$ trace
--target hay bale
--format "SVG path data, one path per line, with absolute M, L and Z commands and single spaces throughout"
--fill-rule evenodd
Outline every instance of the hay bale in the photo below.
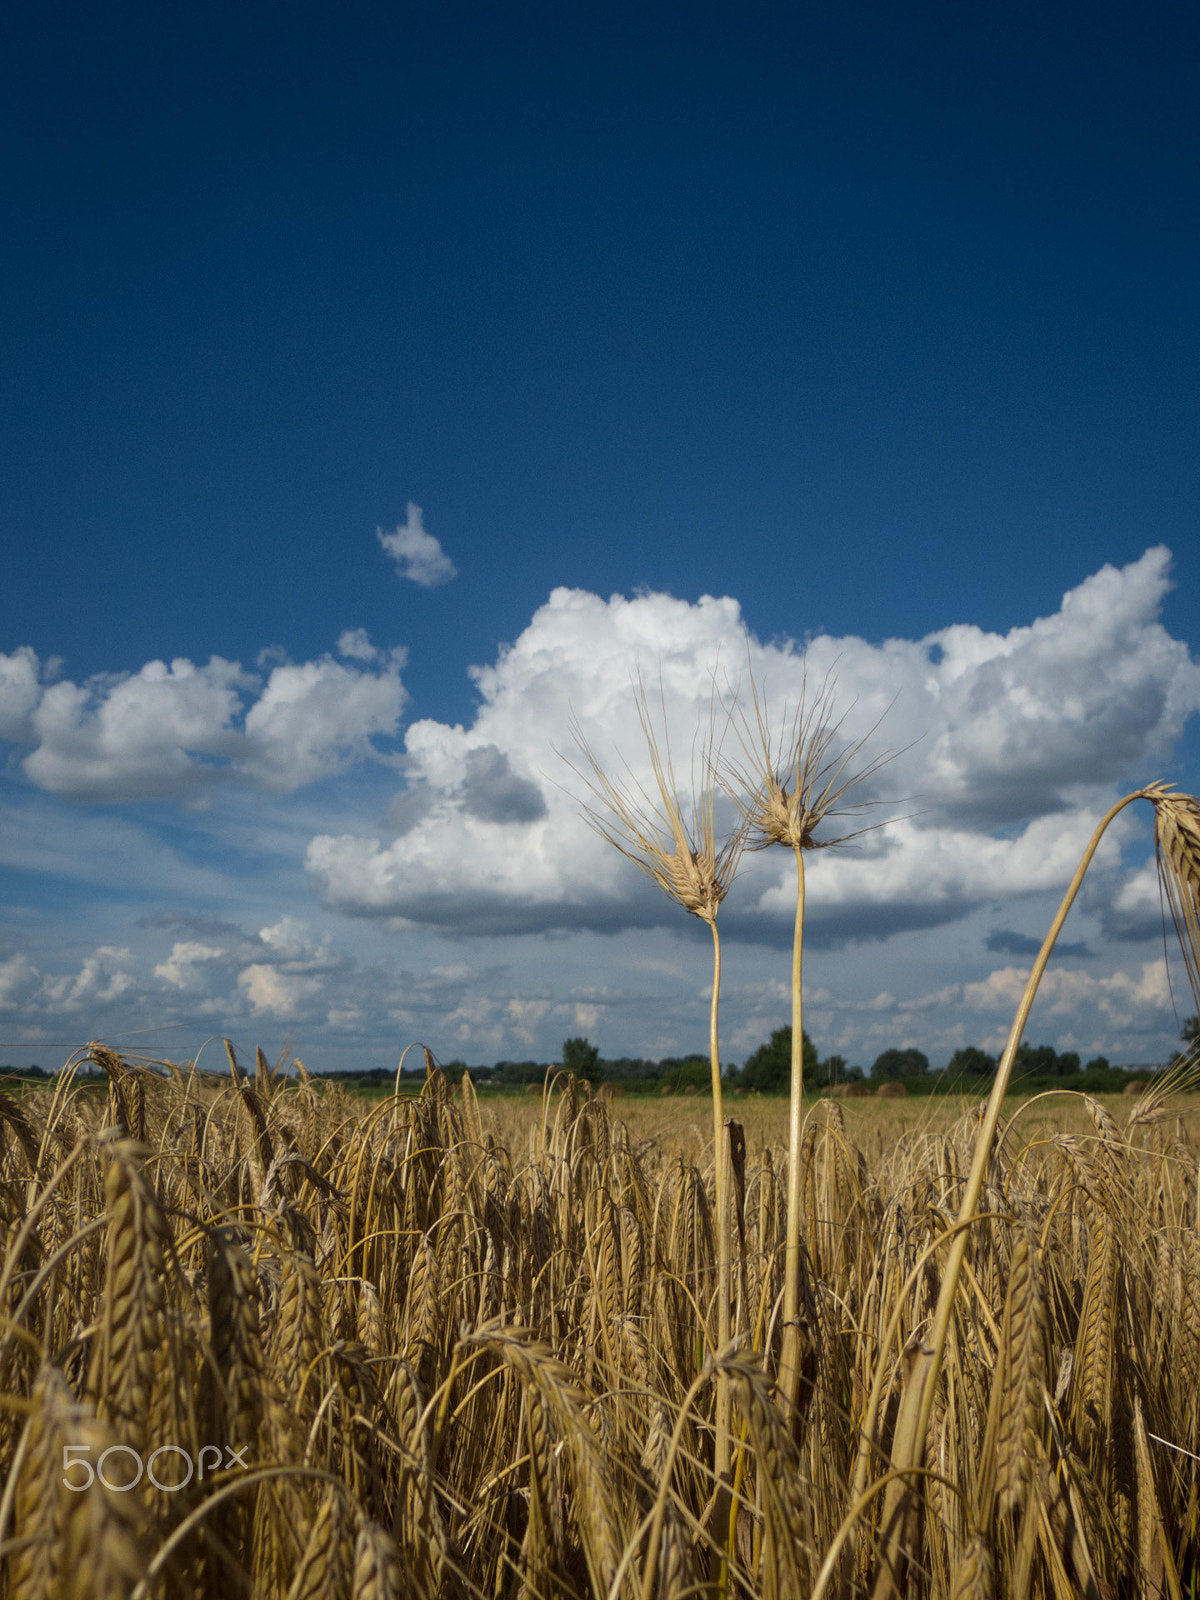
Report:
M 869 1097 L 870 1091 L 864 1083 L 856 1081 L 840 1084 L 831 1087 L 828 1092 L 835 1097 L 856 1098 Z
M 904 1084 L 898 1081 L 891 1081 L 883 1083 L 875 1092 L 877 1098 L 907 1098 L 907 1090 Z
M 1132 1080 L 1123 1087 L 1122 1094 L 1128 1096 L 1140 1095 L 1146 1089 L 1146 1084 L 1144 1079 L 1137 1078 Z
M 609 1106 L 613 1100 L 625 1097 L 626 1089 L 622 1083 L 604 1084 L 600 1089 L 598 1097 L 603 1103 Z
M 673 1095 L 675 1091 L 673 1085 L 664 1085 L 659 1089 L 660 1096 L 669 1096 Z
M 686 1095 L 693 1096 L 700 1094 L 698 1088 L 694 1085 L 687 1085 L 682 1092 Z
M 541 1086 L 535 1083 L 530 1083 L 524 1086 L 524 1095 L 533 1095 L 541 1093 Z

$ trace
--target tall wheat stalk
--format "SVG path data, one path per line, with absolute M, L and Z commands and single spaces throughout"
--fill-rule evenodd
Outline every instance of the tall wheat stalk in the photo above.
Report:
M 801 1148 L 803 1113 L 803 958 L 805 911 L 805 853 L 842 844 L 866 829 L 817 838 L 817 830 L 832 821 L 860 814 L 868 802 L 848 800 L 849 793 L 894 756 L 889 751 L 857 768 L 852 765 L 875 729 L 847 747 L 838 742 L 845 714 L 837 714 L 835 684 L 827 675 L 818 694 L 809 699 L 804 685 L 796 711 L 778 736 L 772 730 L 765 706 L 765 690 L 750 675 L 753 721 L 741 712 L 737 725 L 745 764 L 728 760 L 722 774 L 723 785 L 740 809 L 752 851 L 782 844 L 794 853 L 797 881 L 791 980 L 791 1038 L 783 1324 L 784 1332 L 778 1385 L 785 1410 L 796 1406 L 800 1361 L 799 1292 L 801 1256 Z
M 577 771 L 597 803 L 585 807 L 585 818 L 596 832 L 647 875 L 670 898 L 709 926 L 713 949 L 710 1032 L 714 1175 L 718 1245 L 718 1350 L 725 1351 L 731 1340 L 731 1238 L 719 1043 L 721 948 L 716 917 L 737 869 L 746 840 L 745 820 L 718 844 L 714 817 L 720 749 L 712 711 L 707 731 L 693 748 L 691 802 L 682 802 L 666 731 L 666 717 L 660 685 L 661 736 L 650 712 L 644 685 L 639 677 L 634 696 L 639 724 L 647 746 L 656 792 L 653 797 L 626 766 L 623 782 L 610 776 L 575 723 L 571 731 L 590 771 Z M 719 1366 L 716 1377 L 716 1430 L 714 1469 L 719 1486 L 729 1475 L 731 1443 L 731 1400 L 728 1376 Z M 715 1525 L 722 1527 L 720 1504 Z

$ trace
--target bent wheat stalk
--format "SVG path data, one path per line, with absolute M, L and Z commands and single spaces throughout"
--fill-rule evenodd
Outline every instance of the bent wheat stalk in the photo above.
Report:
M 1104 833 L 1119 813 L 1136 800 L 1147 799 L 1155 806 L 1155 845 L 1160 876 L 1180 940 L 1185 965 L 1194 990 L 1200 989 L 1200 803 L 1190 796 L 1173 794 L 1173 785 L 1156 781 L 1121 798 L 1101 819 L 1074 874 L 1030 974 L 997 1071 L 979 1133 L 940 1290 L 924 1361 L 917 1375 L 920 1404 L 912 1403 L 913 1427 L 898 1428 L 891 1463 L 896 1474 L 889 1486 L 883 1518 L 884 1528 L 903 1528 L 908 1521 L 904 1502 L 912 1496 L 911 1475 L 921 1465 L 932 1406 L 968 1240 L 969 1225 L 976 1217 L 984 1178 L 1017 1050 L 1051 953 Z M 902 1554 L 893 1541 L 882 1557 L 881 1570 L 894 1569 Z M 855 1480 L 854 1497 L 862 1492 L 862 1483 Z

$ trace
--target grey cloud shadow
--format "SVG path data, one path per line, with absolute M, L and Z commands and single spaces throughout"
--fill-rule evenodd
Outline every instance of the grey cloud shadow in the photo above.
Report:
M 467 813 L 483 821 L 501 824 L 523 825 L 539 821 L 547 815 L 546 799 L 536 783 L 513 772 L 507 754 L 494 744 L 470 750 L 466 757 L 466 775 L 461 785 L 451 792 Z M 447 799 L 446 792 L 418 780 L 409 788 L 394 794 L 383 817 L 383 826 L 398 837 L 403 837 Z
M 586 904 L 523 902 L 474 890 L 414 895 L 379 908 L 326 901 L 347 915 L 368 918 L 400 917 L 409 923 L 432 928 L 450 938 L 556 935 L 582 931 L 614 936 L 629 930 L 663 928 L 707 942 L 707 926 L 652 892 L 630 899 L 591 902 Z M 895 935 L 937 927 L 966 917 L 980 902 L 956 897 L 931 904 L 863 904 L 812 911 L 806 922 L 806 939 L 813 948 L 838 949 L 849 945 L 881 942 Z M 781 949 L 791 946 L 793 924 L 791 914 L 779 917 L 736 910 L 727 902 L 718 921 L 722 935 Z
M 463 804 L 466 810 L 482 820 L 500 823 L 531 823 L 546 817 L 547 809 L 542 792 L 535 783 L 512 772 L 507 754 L 493 744 L 469 751 L 466 758 L 466 776 L 462 789 Z
M 1036 937 L 1022 934 L 1013 930 L 998 928 L 990 930 L 985 940 L 985 948 L 991 952 L 1016 956 L 1035 957 L 1040 953 L 1043 941 Z M 1092 958 L 1094 953 L 1085 942 L 1068 943 L 1059 941 L 1054 947 L 1057 955 L 1081 958 Z
M 1112 908 L 1104 909 L 1100 915 L 1101 927 L 1105 938 L 1117 943 L 1138 943 L 1152 940 L 1161 942 L 1167 937 L 1168 943 L 1173 935 L 1169 910 L 1165 908 L 1152 912 L 1125 912 Z

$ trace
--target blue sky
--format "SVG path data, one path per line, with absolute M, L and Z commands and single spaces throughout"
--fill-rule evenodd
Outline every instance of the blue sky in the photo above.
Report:
M 1161 773 L 1197 788 L 1197 116 L 1191 73 L 1200 27 L 1192 7 L 1069 7 L 548 7 L 51 7 L 6 18 L 2 44 L 0 654 L 0 1055 L 46 1061 L 96 1032 L 183 1055 L 211 1031 L 298 1050 L 316 1066 L 388 1062 L 416 1031 L 444 1056 L 553 1055 L 566 1032 L 587 1031 L 607 1053 L 689 1050 L 704 1040 L 703 948 L 587 835 L 559 787 L 572 708 L 603 749 L 630 755 L 629 672 L 663 670 L 673 737 L 687 745 L 715 660 L 766 675 L 781 717 L 805 641 L 864 730 L 899 691 L 879 738 L 912 748 L 891 770 L 918 815 L 832 865 L 814 914 L 813 1031 L 855 1061 L 912 1042 L 942 1060 L 956 1044 L 992 1041 L 1075 838 L 1121 787 Z M 1145 831 L 1130 825 L 1081 919 L 1034 1034 L 1138 1061 L 1166 1050 L 1191 1000 L 1161 990 L 1161 919 L 1147 897 Z M 785 1017 L 782 890 L 763 858 L 730 896 L 728 1038 L 737 1057 Z

